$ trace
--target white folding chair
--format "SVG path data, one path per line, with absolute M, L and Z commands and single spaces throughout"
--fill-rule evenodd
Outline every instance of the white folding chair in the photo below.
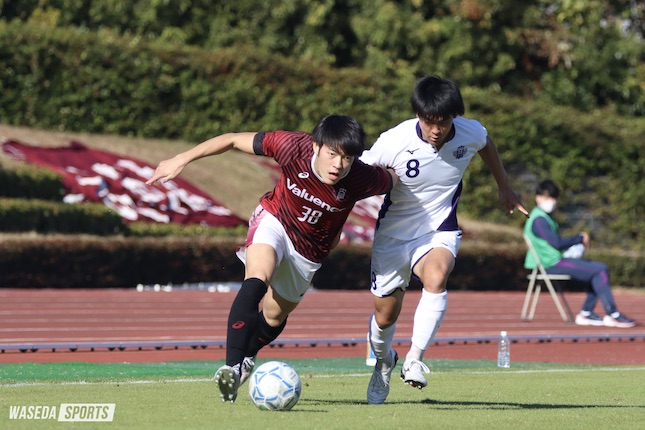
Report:
M 522 320 L 529 321 L 533 319 L 541 290 L 541 284 L 544 283 L 549 291 L 554 302 L 562 318 L 566 322 L 573 322 L 573 315 L 563 295 L 562 300 L 566 306 L 566 312 L 561 302 L 551 281 L 560 281 L 571 280 L 571 276 L 562 274 L 548 274 L 542 264 L 532 243 L 528 237 L 524 235 L 524 239 L 527 245 L 529 251 L 535 259 L 537 267 L 532 270 L 531 274 L 527 276 L 529 282 L 525 299 L 521 315 Z

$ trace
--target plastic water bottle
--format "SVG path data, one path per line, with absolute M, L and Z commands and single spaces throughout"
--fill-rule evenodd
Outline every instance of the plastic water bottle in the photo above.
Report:
M 501 333 L 498 344 L 498 361 L 497 366 L 501 368 L 510 368 L 510 342 L 506 331 L 501 331 Z

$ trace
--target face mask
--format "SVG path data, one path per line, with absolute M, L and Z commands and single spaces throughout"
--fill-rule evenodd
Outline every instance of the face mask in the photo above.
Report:
M 545 212 L 551 214 L 557 205 L 557 201 L 555 200 L 547 200 L 539 203 L 538 206 L 541 209 Z

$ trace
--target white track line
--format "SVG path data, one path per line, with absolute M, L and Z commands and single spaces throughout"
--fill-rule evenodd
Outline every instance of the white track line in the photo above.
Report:
M 55 385 L 64 386 L 93 385 L 113 385 L 116 383 L 123 385 L 153 384 L 184 383 L 211 382 L 213 378 L 178 378 L 176 379 L 170 379 L 116 380 L 118 379 L 99 381 L 81 381 L 43 382 L 39 381 L 33 382 L 23 382 L 0 384 L 0 388 L 13 388 L 43 386 L 51 386 Z M 645 366 L 643 367 L 597 367 L 585 369 L 547 369 L 525 370 L 508 370 L 498 371 L 494 369 L 487 371 L 463 371 L 441 372 L 433 371 L 431 375 L 467 374 L 498 374 L 502 372 L 506 374 L 511 373 L 519 374 L 542 373 L 576 373 L 599 372 L 636 371 L 645 371 Z M 344 377 L 367 377 L 371 375 L 371 372 L 367 373 L 357 373 L 311 374 L 311 378 L 329 378 L 341 376 Z

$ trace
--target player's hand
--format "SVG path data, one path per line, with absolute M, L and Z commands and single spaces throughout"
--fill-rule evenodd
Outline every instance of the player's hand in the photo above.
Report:
M 151 178 L 146 181 L 146 185 L 150 185 L 158 181 L 163 184 L 174 178 L 179 175 L 185 166 L 185 165 L 177 156 L 168 160 L 164 160 L 159 164 Z
M 524 207 L 516 193 L 511 189 L 505 191 L 500 191 L 499 196 L 500 200 L 508 215 L 512 215 L 516 209 L 518 210 L 528 218 L 529 214 L 528 210 Z

